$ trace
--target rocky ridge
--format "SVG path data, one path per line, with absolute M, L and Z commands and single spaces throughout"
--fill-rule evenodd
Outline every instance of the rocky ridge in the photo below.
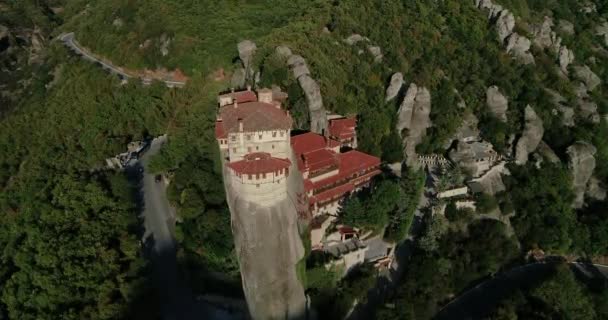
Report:
M 429 90 L 424 87 L 419 87 L 412 82 L 409 87 L 398 111 L 398 120 L 396 125 L 396 129 L 403 139 L 404 143 L 404 152 L 406 160 L 406 164 L 411 167 L 417 167 L 418 165 L 416 150 L 416 146 L 421 142 L 426 133 L 426 129 L 431 127 L 430 115 L 431 109 L 431 96 Z

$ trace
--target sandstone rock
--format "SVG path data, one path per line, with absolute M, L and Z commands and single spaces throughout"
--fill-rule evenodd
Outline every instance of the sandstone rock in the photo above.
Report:
M 244 67 L 246 68 L 250 67 L 253 57 L 257 48 L 256 44 L 253 42 L 249 40 L 244 40 L 240 42 L 239 42 L 237 46 L 237 47 L 239 54 L 240 59 L 243 63 Z
M 323 106 L 323 103 L 319 85 L 308 75 L 304 75 L 298 78 L 298 81 L 301 87 L 304 92 L 310 113 L 311 131 L 317 133 L 322 134 L 327 127 L 327 115 Z
M 287 62 L 290 68 L 291 68 L 295 79 L 297 79 L 304 75 L 310 75 L 310 72 L 307 66 L 305 59 L 299 55 L 293 55 L 291 56 L 290 56 Z
M 515 20 L 514 16 L 510 11 L 505 9 L 500 14 L 496 22 L 496 27 L 500 42 L 503 43 L 508 36 L 512 34 L 515 26 Z
M 507 40 L 507 44 L 506 51 L 510 53 L 524 64 L 534 64 L 534 57 L 529 51 L 531 45 L 531 41 L 527 38 L 518 34 L 515 32 L 509 36 Z
M 542 139 L 544 133 L 544 129 L 542 119 L 540 119 L 532 107 L 528 105 L 525 109 L 525 126 L 521 137 L 517 142 L 515 154 L 515 162 L 520 165 L 527 163 L 529 154 L 535 150 Z
M 370 53 L 374 58 L 374 62 L 378 62 L 382 61 L 383 57 L 383 55 L 380 47 L 376 46 L 368 46 L 367 48 Z
M 559 163 L 560 159 L 550 147 L 550 146 L 545 143 L 545 142 L 541 140 L 537 148 L 537 151 L 543 158 L 552 163 Z
M 558 28 L 561 33 L 568 35 L 574 35 L 575 33 L 574 25 L 570 22 L 566 20 L 559 20 Z
M 568 73 L 568 66 L 573 62 L 574 62 L 575 57 L 574 56 L 574 52 L 566 47 L 567 46 L 562 46 L 559 50 L 559 61 L 560 69 L 563 73 L 567 75 Z
M 576 197 L 573 204 L 573 208 L 582 208 L 584 201 L 584 196 L 587 184 L 592 175 L 594 168 L 595 170 L 596 162 L 594 156 L 596 152 L 596 148 L 592 145 L 586 142 L 579 141 L 567 148 L 567 153 L 569 157 L 569 168 L 571 169 L 573 177 L 573 187 Z
M 574 73 L 577 79 L 578 79 L 584 83 L 588 89 L 588 90 L 592 91 L 601 84 L 601 80 L 588 66 L 584 65 L 585 66 L 574 66 Z
M 403 101 L 398 111 L 398 118 L 397 129 L 404 139 L 404 153 L 406 157 L 406 165 L 415 167 L 418 166 L 417 156 L 415 149 L 422 139 L 426 134 L 426 129 L 431 126 L 430 116 L 431 106 L 431 96 L 429 90 L 423 87 L 418 88 L 413 82 L 409 88 Z M 407 133 L 403 133 L 403 129 L 407 129 Z
M 502 121 L 506 123 L 507 119 L 508 101 L 506 97 L 502 94 L 497 86 L 492 86 L 487 89 L 486 95 L 486 101 L 491 113 L 497 118 Z
M 603 22 L 603 23 L 597 26 L 596 29 L 596 34 L 604 39 L 604 42 L 605 46 L 608 46 L 608 22 Z
M 391 76 L 390 84 L 386 90 L 386 95 L 385 100 L 386 102 L 390 101 L 396 97 L 399 93 L 404 83 L 403 74 L 399 72 L 397 72 Z
M 607 196 L 607 191 L 602 185 L 601 181 L 595 177 L 591 177 L 587 185 L 586 195 L 592 199 L 600 201 L 604 201 L 605 200 Z
M 277 46 L 275 50 L 275 51 L 278 56 L 286 59 L 292 56 L 292 52 L 290 48 L 285 46 Z

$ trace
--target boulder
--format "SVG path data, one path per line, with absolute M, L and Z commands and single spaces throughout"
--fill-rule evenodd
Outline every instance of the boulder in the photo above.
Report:
M 567 75 L 568 73 L 568 66 L 573 62 L 574 62 L 575 57 L 574 56 L 574 52 L 566 47 L 567 46 L 562 46 L 559 50 L 559 63 L 560 69 L 563 73 Z
M 596 103 L 592 100 L 588 93 L 588 89 L 584 83 L 580 83 L 578 87 L 575 90 L 577 98 L 577 102 L 578 114 L 581 119 L 595 123 L 600 123 L 600 116 L 598 112 L 598 108 Z
M 307 66 L 305 59 L 299 55 L 291 55 L 287 61 L 288 65 L 292 70 L 294 78 L 297 79 L 304 75 L 310 75 L 310 72 Z
M 547 48 L 552 47 L 554 43 L 556 38 L 556 34 L 554 33 L 552 29 L 554 25 L 552 18 L 545 16 L 543 21 L 540 25 L 534 26 L 532 33 L 534 38 L 534 44 L 541 48 Z
M 605 47 L 606 46 L 608 46 L 608 22 L 604 21 L 604 22 L 596 27 L 596 35 L 597 35 L 603 38 Z
M 244 40 L 240 42 L 239 42 L 237 46 L 238 51 L 240 59 L 243 63 L 244 67 L 249 67 L 251 63 L 257 47 L 255 43 L 249 40 Z
M 292 52 L 290 48 L 285 46 L 277 46 L 275 50 L 276 53 L 279 57 L 287 59 L 292 56 Z
M 519 35 L 518 33 L 514 32 L 507 39 L 507 44 L 506 51 L 511 54 L 524 64 L 534 64 L 534 59 L 533 55 L 529 52 L 531 44 L 530 40 L 524 36 Z
M 574 73 L 577 79 L 578 79 L 584 83 L 588 89 L 588 90 L 592 91 L 601 84 L 601 79 L 586 65 L 582 66 L 574 66 Z
M 572 172 L 573 181 L 573 189 L 575 193 L 575 199 L 573 203 L 573 208 L 582 208 L 584 201 L 584 197 L 587 185 L 591 177 L 596 165 L 596 161 L 594 157 L 596 153 L 596 148 L 592 145 L 586 142 L 579 141 L 567 148 L 567 153 L 569 157 L 569 167 Z
M 506 97 L 502 94 L 497 86 L 492 86 L 487 89 L 486 95 L 486 101 L 491 113 L 497 118 L 505 123 L 507 121 L 508 101 Z
M 525 109 L 525 126 L 521 137 L 517 142 L 515 154 L 515 163 L 521 165 L 527 163 L 529 154 L 534 151 L 535 151 L 542 139 L 544 133 L 544 129 L 542 119 L 540 119 L 532 107 L 528 105 Z
M 505 9 L 500 14 L 496 22 L 496 29 L 499 37 L 499 41 L 502 43 L 512 34 L 515 26 L 515 20 L 514 16 L 510 11 Z
M 575 34 L 575 32 L 574 25 L 570 22 L 566 20 L 559 20 L 558 26 L 558 30 L 564 34 L 567 35 L 571 36 Z
M 551 163 L 559 163 L 560 159 L 559 158 L 551 148 L 551 147 L 541 140 L 539 144 L 538 143 L 537 151 L 542 157 Z
M 386 90 L 385 101 L 387 102 L 393 100 L 399 93 L 404 83 L 403 75 L 401 72 L 397 72 L 391 76 L 390 84 Z
M 503 161 L 493 167 L 488 171 L 480 177 L 475 179 L 471 180 L 470 185 L 475 190 L 486 194 L 493 195 L 506 190 L 505 186 L 502 179 L 502 174 L 507 175 L 511 174 L 505 165 L 507 163 Z
M 368 46 L 367 48 L 369 52 L 374 58 L 374 62 L 378 62 L 382 61 L 383 57 L 382 51 L 380 47 L 378 46 Z
M 596 3 L 588 2 L 590 1 L 585 1 L 581 3 L 581 7 L 580 11 L 587 14 L 594 13 L 598 12 L 597 11 L 597 8 L 595 4 Z
M 575 125 L 574 118 L 574 109 L 570 107 L 564 106 L 558 106 L 558 109 L 562 116 L 562 123 L 564 126 L 571 127 Z
M 397 130 L 402 136 L 404 140 L 404 153 L 406 157 L 406 165 L 415 167 L 418 166 L 417 156 L 415 149 L 422 139 L 426 134 L 426 129 L 431 126 L 430 116 L 431 106 L 431 96 L 429 90 L 423 87 L 417 87 L 413 82 L 408 89 L 406 95 L 398 111 L 398 117 Z M 407 133 L 402 132 L 407 128 Z
M 118 29 L 120 29 L 124 24 L 123 20 L 120 18 L 115 18 L 112 23 L 112 25 Z
M 353 45 L 361 41 L 369 41 L 369 39 L 358 34 L 353 34 L 344 40 L 348 45 Z
M 586 195 L 590 198 L 595 200 L 602 201 L 606 200 L 607 196 L 607 192 L 606 190 L 602 185 L 601 181 L 595 177 L 591 177 L 589 181 L 587 186 Z

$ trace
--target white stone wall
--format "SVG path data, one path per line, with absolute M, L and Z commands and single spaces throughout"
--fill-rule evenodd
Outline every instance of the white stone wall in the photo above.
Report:
M 448 198 L 462 195 L 466 195 L 468 192 L 468 187 L 464 186 L 466 187 L 462 187 L 444 191 L 437 194 L 437 198 L 441 199 L 444 198 Z
M 269 153 L 274 157 L 283 159 L 290 158 L 291 153 L 290 140 L 290 130 L 276 130 L 272 131 L 244 132 L 230 133 L 228 136 L 228 150 L 231 163 L 232 162 L 242 160 L 245 155 L 255 152 L 265 152 Z
M 287 194 L 287 178 L 284 172 L 280 174 L 271 173 L 267 173 L 265 178 L 263 174 L 255 175 L 250 175 L 244 174 L 239 176 L 233 171 L 229 169 L 231 183 L 237 194 L 242 200 L 256 203 L 261 206 L 271 206 L 285 198 Z

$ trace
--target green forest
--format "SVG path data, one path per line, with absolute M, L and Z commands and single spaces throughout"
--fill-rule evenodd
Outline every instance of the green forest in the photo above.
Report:
M 230 229 L 230 215 L 225 201 L 218 150 L 213 133 L 217 93 L 230 88 L 229 77 L 239 64 L 236 43 L 247 38 L 258 43 L 254 66 L 261 71 L 260 86 L 280 85 L 290 96 L 287 104 L 300 129 L 307 129 L 308 112 L 304 94 L 274 49 L 283 44 L 304 57 L 320 86 L 326 109 L 345 115 L 357 115 L 359 149 L 380 157 L 387 163 L 401 161 L 403 147 L 395 127 L 399 98 L 385 103 L 385 89 L 393 72 L 402 72 L 406 82 L 429 88 L 432 96 L 431 127 L 417 150 L 421 153 L 442 153 L 468 111 L 479 117 L 481 134 L 501 152 L 507 149 L 509 135 L 522 133 L 525 106 L 532 105 L 544 122 L 546 142 L 562 161 L 556 165 L 509 165 L 511 175 L 505 178 L 507 190 L 487 200 L 489 206 L 515 213 L 509 225 L 449 207 L 445 217 L 425 217 L 422 236 L 417 242 L 402 281 L 375 315 L 379 319 L 430 319 L 455 297 L 488 277 L 527 262 L 525 253 L 540 248 L 550 255 L 602 258 L 608 256 L 608 201 L 595 201 L 579 211 L 570 207 L 574 196 L 566 150 L 574 141 L 590 141 L 597 149 L 595 175 L 604 185 L 608 183 L 608 124 L 605 117 L 598 124 L 578 120 L 573 127 L 562 127 L 545 88 L 559 92 L 572 104 L 576 99 L 575 82 L 557 74 L 555 56 L 533 47 L 536 65 L 521 65 L 505 52 L 486 16 L 469 1 L 379 0 L 246 1 L 128 0 L 10 0 L 0 4 L 0 34 L 5 26 L 11 35 L 0 42 L 0 91 L 10 93 L 0 97 L 0 319 L 132 319 L 160 317 L 155 289 L 149 281 L 152 270 L 143 253 L 136 191 L 123 173 L 104 169 L 104 159 L 125 151 L 127 143 L 168 133 L 169 142 L 150 165 L 150 170 L 171 176 L 168 196 L 179 217 L 175 230 L 180 268 L 197 293 L 213 292 L 242 299 L 239 270 Z M 562 263 L 545 280 L 514 293 L 486 316 L 491 319 L 603 319 L 608 317 L 608 290 L 603 280 L 593 284 L 582 281 Z M 593 27 L 608 16 L 608 2 L 595 0 L 595 13 L 583 13 L 580 0 L 495 0 L 516 14 L 518 31 L 525 34 L 546 15 L 573 22 L 576 36 L 560 35 L 579 61 L 588 63 L 604 84 L 590 93 L 601 115 L 608 113 L 608 55 Z M 345 205 L 342 220 L 377 231 L 388 224 L 384 237 L 397 242 L 406 237 L 423 183 L 422 172 L 406 171 L 401 179 L 386 178 L 376 183 L 375 192 L 360 194 Z M 365 292 L 375 285 L 375 273 L 366 266 L 341 281 L 330 271 L 314 266 L 307 271 L 307 292 L 313 296 L 313 303 L 328 319 L 347 312 L 354 301 L 365 301 Z M 121 66 L 132 69 L 180 68 L 190 79 L 186 87 L 172 90 L 158 83 L 145 87 L 133 80 L 124 86 L 118 78 L 68 52 L 55 37 L 64 32 L 74 32 L 81 45 Z M 489 114 L 485 104 L 487 87 L 497 84 L 509 99 L 509 121 L 504 124 Z M 358 45 L 349 46 L 342 41 L 353 33 L 364 35 L 383 50 L 383 61 L 377 62 Z M 37 47 L 25 40 L 32 34 L 40 35 Z M 222 275 L 223 282 L 208 274 Z

